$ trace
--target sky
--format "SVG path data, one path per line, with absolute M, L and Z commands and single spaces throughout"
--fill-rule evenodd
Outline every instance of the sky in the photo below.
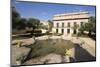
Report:
M 81 5 L 67 4 L 61 4 L 47 3 L 33 2 L 26 2 L 22 1 L 24 2 L 16 1 L 15 0 L 12 2 L 14 6 L 15 6 L 17 11 L 20 13 L 21 17 L 28 18 L 36 18 L 42 21 L 52 20 L 53 16 L 53 15 L 57 14 L 70 13 L 74 12 L 87 11 L 90 13 L 90 16 L 95 16 L 95 6 L 91 6 Z

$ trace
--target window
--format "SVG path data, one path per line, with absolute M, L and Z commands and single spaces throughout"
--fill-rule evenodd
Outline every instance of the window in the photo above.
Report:
M 59 23 L 57 23 L 57 27 L 59 27 Z
M 62 27 L 64 27 L 64 23 L 62 23 Z
M 70 27 L 70 22 L 68 22 L 68 27 Z
M 67 29 L 67 33 L 70 33 L 70 29 Z
M 58 29 L 56 29 L 56 33 L 58 33 Z
M 62 29 L 62 35 L 64 33 L 64 29 Z
M 77 24 L 78 23 L 74 22 L 74 26 L 77 26 Z
M 74 25 L 76 25 L 76 22 L 74 22 Z

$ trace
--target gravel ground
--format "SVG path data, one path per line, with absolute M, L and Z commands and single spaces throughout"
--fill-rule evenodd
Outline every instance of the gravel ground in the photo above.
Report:
M 25 65 L 38 64 L 45 64 L 58 63 L 67 62 L 68 58 L 67 60 L 65 56 L 62 56 L 58 54 L 50 53 L 52 54 L 49 54 L 43 57 L 39 57 L 32 59 L 29 60 L 24 63 Z
M 16 65 L 16 58 L 21 55 L 27 55 L 29 53 L 30 49 L 31 48 L 22 47 L 18 47 L 14 45 L 15 46 L 11 46 L 11 65 Z

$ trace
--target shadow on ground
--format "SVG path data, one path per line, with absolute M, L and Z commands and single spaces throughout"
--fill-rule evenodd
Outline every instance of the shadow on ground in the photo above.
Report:
M 96 57 L 92 56 L 88 51 L 83 48 L 78 44 L 75 44 L 75 62 L 83 62 L 92 61 L 96 61 Z

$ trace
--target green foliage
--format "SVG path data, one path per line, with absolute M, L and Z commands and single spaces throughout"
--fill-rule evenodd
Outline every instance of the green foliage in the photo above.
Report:
M 82 25 L 79 29 L 79 35 L 84 33 L 85 29 L 85 25 Z
M 92 31 L 93 27 L 93 24 L 91 23 L 86 23 L 85 26 L 85 31 Z
M 33 18 L 29 18 L 27 22 L 27 27 L 32 27 L 34 29 L 38 28 L 40 23 L 40 20 Z
M 92 16 L 89 18 L 89 22 L 94 23 L 96 23 L 96 18 Z
M 51 31 L 53 26 L 53 21 L 49 20 L 48 19 L 49 25 L 49 31 Z
M 89 22 L 93 23 L 92 24 L 92 30 L 91 28 L 92 32 L 96 33 L 96 18 L 94 17 L 90 17 Z
M 79 25 L 77 24 L 76 24 L 71 28 L 76 29 L 78 29 Z
M 21 18 L 19 13 L 17 11 L 15 7 L 12 7 L 12 29 L 17 29 L 18 30 L 25 29 L 27 20 L 25 18 Z
M 90 17 L 89 20 L 89 22 L 82 25 L 79 30 L 82 35 L 84 31 L 90 32 L 89 33 L 90 36 L 92 32 L 96 33 L 96 21 L 95 17 Z
M 12 26 L 13 30 L 15 27 L 16 29 L 18 24 L 17 23 L 19 22 L 20 18 L 20 14 L 17 12 L 15 7 L 12 7 Z
M 54 36 L 61 36 L 63 34 L 61 33 L 53 33 Z
M 17 31 L 21 30 L 25 30 L 27 28 L 25 27 L 32 28 L 34 29 L 32 30 L 37 29 L 41 26 L 40 21 L 40 20 L 33 18 L 25 19 L 27 18 L 21 18 L 20 14 L 18 13 L 15 7 L 12 7 L 12 28 L 14 32 Z
M 17 29 L 22 30 L 20 29 L 25 29 L 26 28 L 26 24 L 27 20 L 25 18 L 21 18 L 17 24 L 18 24 Z

